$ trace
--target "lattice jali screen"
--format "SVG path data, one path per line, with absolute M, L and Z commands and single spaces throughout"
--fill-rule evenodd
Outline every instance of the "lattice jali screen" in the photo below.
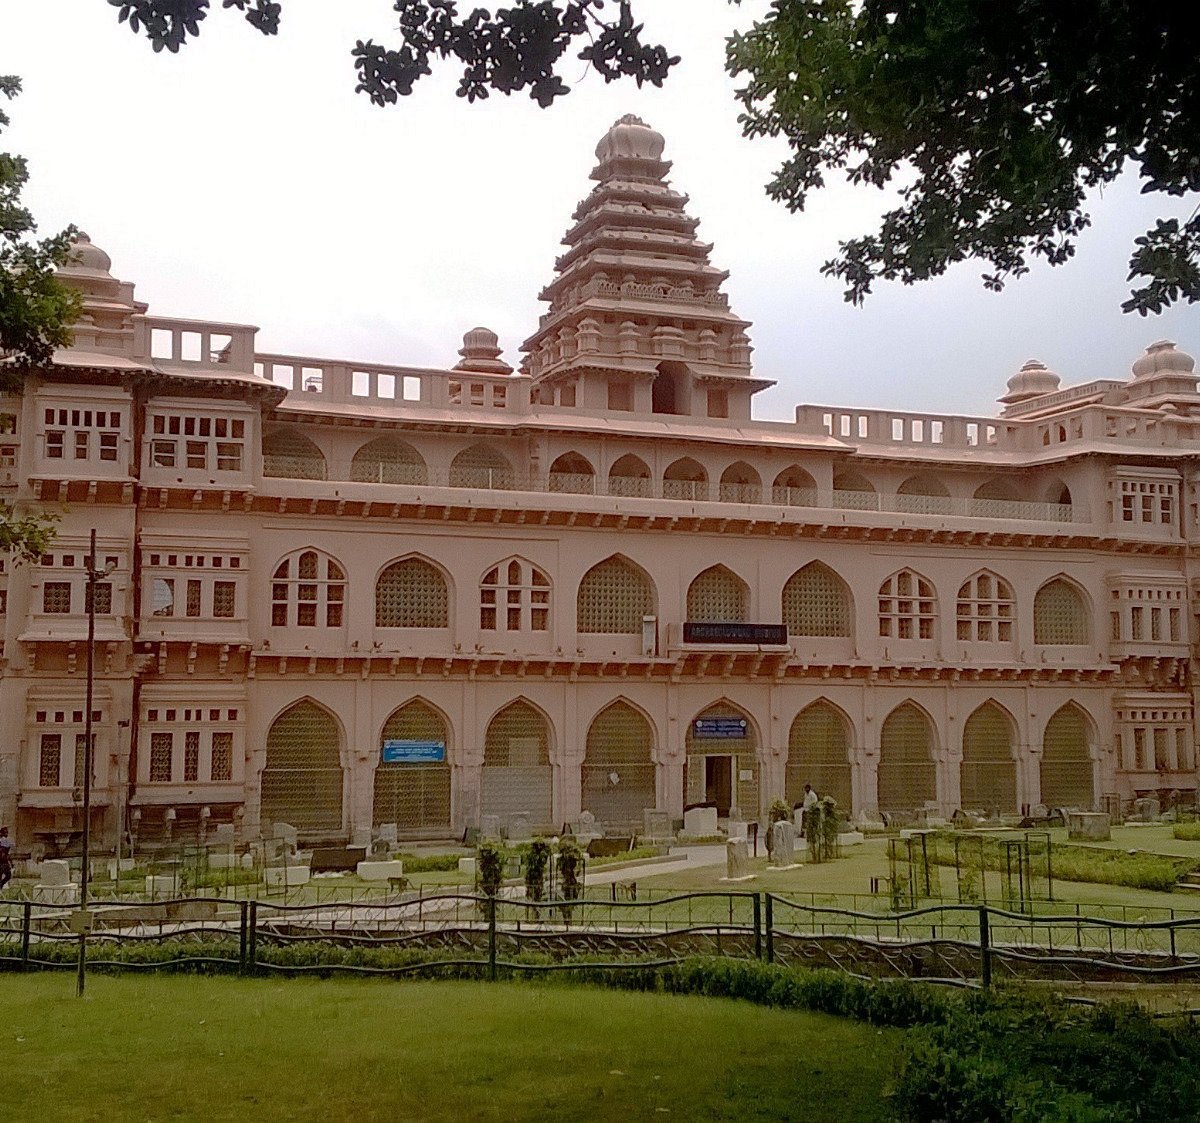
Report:
M 1013 726 L 1006 714 L 995 703 L 986 703 L 973 712 L 963 726 L 963 756 L 960 771 L 961 791 L 960 806 L 965 809 L 990 811 L 995 809 L 1003 813 L 1012 813 L 1018 809 L 1016 767 L 1013 751 Z
M 1008 583 L 994 574 L 984 572 L 973 577 L 961 586 L 957 596 L 956 619 L 956 635 L 959 640 L 985 642 L 1011 642 L 1013 638 L 1014 599 L 1012 590 Z
M 474 445 L 460 452 L 452 461 L 449 474 L 449 484 L 453 487 L 480 488 L 513 488 L 515 480 L 512 466 L 506 458 L 495 450 L 483 445 Z
M 449 623 L 449 594 L 445 579 L 436 567 L 422 559 L 410 558 L 391 564 L 380 574 L 376 587 L 376 626 L 403 628 L 446 628 Z
M 550 733 L 545 717 L 525 700 L 517 700 L 494 716 L 486 731 L 481 782 L 481 815 L 503 815 L 528 812 L 535 827 L 552 825 L 552 770 L 549 759 Z
M 42 734 L 40 738 L 39 773 L 39 786 L 46 787 L 58 787 L 60 782 L 61 750 L 61 734 Z
M 850 810 L 852 798 L 849 725 L 843 715 L 831 703 L 819 701 L 802 710 L 792 724 L 789 736 L 789 748 L 785 777 L 785 798 L 792 806 L 804 798 L 804 784 L 809 783 L 820 796 L 831 795 L 841 809 Z
M 451 767 L 447 760 L 440 763 L 380 763 L 374 773 L 373 824 L 395 823 L 400 831 L 449 831 L 451 824 Z M 397 709 L 384 725 L 380 740 L 407 740 L 440 742 L 448 745 L 449 735 L 447 724 L 441 715 L 424 701 L 416 699 Z
M 637 634 L 641 632 L 643 617 L 655 613 L 653 589 L 649 580 L 640 570 L 622 559 L 613 557 L 605 560 L 592 567 L 583 577 L 577 595 L 577 629 L 580 633 Z
M 300 479 L 323 480 L 327 478 L 327 464 L 319 448 L 306 436 L 294 428 L 284 427 L 266 431 L 263 437 L 263 475 L 271 477 Z
M 878 806 L 881 811 L 891 811 L 920 809 L 928 802 L 936 801 L 936 771 L 932 756 L 933 746 L 932 728 L 926 715 L 912 703 L 905 703 L 892 712 L 885 721 L 881 731 L 881 743 L 878 770 Z
M 351 466 L 351 480 L 359 482 L 405 484 L 424 484 L 428 482 L 428 472 L 424 459 L 410 444 L 390 437 L 381 437 L 367 443 L 355 453 Z
M 592 812 L 601 823 L 642 825 L 644 809 L 656 807 L 655 766 L 652 759 L 654 736 L 648 720 L 630 705 L 617 701 L 597 715 L 588 731 L 585 757 L 582 770 L 582 808 Z
M 749 591 L 744 582 L 724 566 L 716 565 L 702 572 L 692 581 L 687 594 L 687 620 L 709 622 L 745 622 L 748 618 Z
M 785 584 L 782 597 L 783 619 L 790 635 L 826 637 L 850 635 L 850 596 L 844 584 L 834 572 L 821 563 L 813 562 L 800 569 Z
M 1059 645 L 1082 645 L 1089 642 L 1089 632 L 1086 606 L 1082 596 L 1074 586 L 1059 577 L 1038 589 L 1034 602 L 1034 644 Z
M 267 734 L 266 764 L 262 774 L 261 811 L 263 821 L 288 823 L 305 832 L 325 831 L 338 832 L 342 827 L 343 776 L 340 760 L 340 735 L 336 721 L 328 712 L 311 702 L 302 701 L 278 716 Z
M 744 815 L 753 816 L 759 812 L 760 774 L 757 735 L 754 725 L 743 711 L 727 703 L 719 703 L 701 712 L 689 725 L 685 738 L 685 746 L 687 757 L 685 803 L 700 803 L 706 800 L 706 780 L 703 758 L 709 756 L 734 756 L 733 794 L 739 811 Z M 733 718 L 746 720 L 745 736 L 741 738 L 713 738 L 696 736 L 695 720 L 713 718 Z M 742 779 L 742 773 L 749 773 L 750 779 Z
M 1041 803 L 1049 807 L 1067 807 L 1090 809 L 1095 805 L 1094 775 L 1095 771 L 1089 748 L 1089 729 L 1086 717 L 1074 706 L 1068 705 L 1056 712 L 1048 722 L 1043 738 L 1043 752 L 1040 764 Z

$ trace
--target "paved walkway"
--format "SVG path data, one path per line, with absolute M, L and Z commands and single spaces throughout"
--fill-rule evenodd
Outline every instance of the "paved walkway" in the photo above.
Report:
M 588 887 L 634 880 L 639 878 L 705 867 L 723 866 L 726 861 L 726 847 L 722 844 L 673 847 L 670 853 L 671 862 L 660 861 L 611 869 L 601 866 L 594 871 L 589 869 L 586 876 L 586 883 Z

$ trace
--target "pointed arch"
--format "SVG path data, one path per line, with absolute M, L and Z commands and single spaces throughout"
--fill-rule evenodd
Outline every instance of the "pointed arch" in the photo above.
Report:
M 483 765 L 481 775 L 481 814 L 504 817 L 519 813 L 529 813 L 531 825 L 540 829 L 552 826 L 552 767 L 550 761 L 552 746 L 552 728 L 548 715 L 522 695 L 501 708 L 490 719 L 485 733 Z
M 875 487 L 864 475 L 852 468 L 834 472 L 832 504 L 837 508 L 859 510 L 879 510 L 879 496 Z
M 589 724 L 582 773 L 582 808 L 592 812 L 598 822 L 616 825 L 642 827 L 644 810 L 656 807 L 656 767 L 654 761 L 655 735 L 652 724 L 642 710 L 622 697 L 602 709 Z
M 1006 502 L 1018 501 L 1023 498 L 1022 490 L 1017 481 L 1011 477 L 997 476 L 986 481 L 977 487 L 972 498 L 978 501 L 993 501 Z
M 663 475 L 663 497 L 668 499 L 703 500 L 708 499 L 708 476 L 703 466 L 691 457 L 681 457 L 668 466 Z
M 608 477 L 608 494 L 614 496 L 641 497 L 651 498 L 653 492 L 651 472 L 646 463 L 635 454 L 624 454 L 611 466 Z
M 425 699 L 418 696 L 397 707 L 385 722 L 380 733 L 380 757 L 373 776 L 373 824 L 394 823 L 401 834 L 448 834 L 451 830 L 451 808 L 450 723 L 443 712 Z M 383 762 L 381 753 L 389 741 L 416 741 L 443 745 L 444 755 L 442 762 Z
M 758 471 L 743 461 L 738 461 L 726 467 L 721 476 L 719 484 L 719 496 L 722 502 L 760 503 L 762 496 L 762 483 Z
M 777 474 L 772 487 L 772 501 L 790 506 L 816 506 L 816 483 L 811 474 L 797 465 L 792 465 Z
M 389 484 L 428 484 L 428 469 L 423 457 L 413 446 L 395 436 L 385 435 L 368 441 L 357 450 L 351 462 L 351 480 L 358 482 Z
M 1038 645 L 1085 645 L 1090 641 L 1089 610 L 1085 595 L 1076 583 L 1062 574 L 1048 581 L 1039 588 L 1034 599 L 1034 643 Z
M 577 594 L 577 632 L 585 634 L 641 634 L 644 616 L 656 616 L 656 594 L 653 581 L 646 572 L 623 555 L 615 554 L 592 566 L 583 576 Z
M 551 594 L 551 581 L 544 571 L 527 560 L 514 555 L 493 566 L 482 576 L 480 584 L 480 626 L 482 630 L 515 632 L 522 631 L 546 632 L 548 628 Z
M 689 724 L 685 739 L 685 804 L 716 802 L 719 814 L 726 815 L 735 807 L 743 814 L 757 814 L 760 807 L 760 769 L 758 757 L 759 735 L 756 724 L 748 712 L 728 699 L 722 698 L 698 713 Z M 707 724 L 721 719 L 732 723 L 716 727 Z M 735 731 L 739 722 L 742 736 L 727 736 L 723 734 Z
M 979 570 L 960 586 L 956 600 L 956 639 L 968 642 L 1012 642 L 1014 638 L 1015 599 L 1011 585 L 1006 580 L 990 570 Z
M 1016 724 L 1009 712 L 994 700 L 988 700 L 973 711 L 964 724 L 960 775 L 961 807 L 965 809 L 995 811 L 1006 814 L 1018 811 L 1017 783 L 1015 755 L 1016 737 Z
M 306 834 L 337 833 L 342 830 L 344 775 L 342 764 L 343 733 L 340 723 L 331 711 L 307 696 L 293 703 L 276 716 L 269 728 L 266 740 L 266 761 L 261 777 L 261 816 L 264 822 L 287 823 Z
M 327 476 L 327 462 L 319 447 L 297 427 L 289 425 L 267 427 L 262 440 L 263 475 L 268 477 L 315 480 L 325 480 Z
M 589 460 L 577 452 L 571 451 L 558 456 L 551 464 L 548 477 L 548 491 L 555 493 L 580 494 L 593 494 L 595 490 L 595 469 Z
M 881 811 L 916 810 L 937 799 L 934 756 L 935 738 L 933 721 L 922 707 L 910 700 L 900 704 L 886 718 L 881 729 L 878 771 L 878 806 Z
M 446 577 L 441 569 L 425 558 L 415 555 L 392 562 L 384 568 L 377 578 L 375 592 L 375 627 L 402 628 L 444 628 L 449 626 L 449 590 Z
M 1043 734 L 1040 766 L 1041 802 L 1048 807 L 1094 808 L 1096 802 L 1094 748 L 1096 741 L 1094 724 L 1085 711 L 1074 702 L 1068 702 L 1052 715 Z
M 933 640 L 937 616 L 937 604 L 933 585 L 926 577 L 906 567 L 886 579 L 881 586 L 878 595 L 879 633 L 881 637 L 905 640 L 912 639 Z
M 949 513 L 951 504 L 949 492 L 943 480 L 928 474 L 917 474 L 906 479 L 898 486 L 896 498 L 896 509 L 902 512 L 924 514 L 938 514 Z
M 504 455 L 487 444 L 478 443 L 462 450 L 452 459 L 449 472 L 449 486 L 454 487 L 481 489 L 512 489 L 515 485 L 515 474 L 511 463 Z
M 789 635 L 827 637 L 849 637 L 852 633 L 853 600 L 849 587 L 830 567 L 819 561 L 813 561 L 798 569 L 786 582 L 782 594 L 782 618 L 787 627 Z
M 716 622 L 746 622 L 749 617 L 749 587 L 744 581 L 724 565 L 718 564 L 707 568 L 695 577 L 688 588 L 686 606 L 686 620 L 691 621 Z
M 811 703 L 797 714 L 790 727 L 785 778 L 785 799 L 792 806 L 803 800 L 805 783 L 810 784 L 819 795 L 831 795 L 839 807 L 847 811 L 851 809 L 852 791 L 850 754 L 851 750 L 852 726 L 846 714 L 827 699 L 821 698 Z
M 310 627 L 341 628 L 345 625 L 346 570 L 336 558 L 313 547 L 307 547 L 288 554 L 277 562 L 272 572 L 271 587 L 271 627 Z

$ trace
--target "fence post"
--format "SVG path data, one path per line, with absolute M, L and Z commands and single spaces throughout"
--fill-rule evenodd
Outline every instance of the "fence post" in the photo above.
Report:
M 21 970 L 28 970 L 30 943 L 32 902 L 26 901 L 23 906 L 21 942 Z
M 760 894 L 755 893 L 752 900 L 753 908 L 754 940 L 754 953 L 756 959 L 762 959 L 762 903 Z
M 240 901 L 239 906 L 239 971 L 245 973 L 247 966 L 247 947 L 248 931 L 247 927 L 248 911 L 248 901 Z
M 979 943 L 981 958 L 981 977 L 982 985 L 986 988 L 990 987 L 992 970 L 989 920 L 989 914 L 986 906 L 979 906 Z
M 251 900 L 248 904 L 247 937 L 246 970 L 253 972 L 256 966 L 257 936 L 257 900 Z
M 489 900 L 488 931 L 489 976 L 491 981 L 497 981 L 497 959 L 496 938 L 497 918 L 496 899 L 494 895 L 489 895 Z
M 768 963 L 774 963 L 773 928 L 773 896 L 769 892 L 766 896 L 765 926 L 766 928 L 766 957 Z

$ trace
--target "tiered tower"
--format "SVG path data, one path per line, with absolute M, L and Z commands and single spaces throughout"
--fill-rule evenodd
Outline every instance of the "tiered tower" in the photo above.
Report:
M 697 220 L 684 212 L 688 199 L 665 182 L 670 163 L 661 159 L 664 137 L 629 114 L 613 125 L 596 146 L 597 164 L 590 175 L 598 184 L 573 213 L 574 224 L 563 239 L 568 251 L 556 260 L 557 276 L 539 296 L 551 305 L 536 333 L 525 342 L 525 371 L 535 378 L 535 399 L 542 404 L 639 413 L 749 419 L 751 394 L 773 383 L 751 377 L 749 323 L 735 316 L 720 288 L 728 274 L 709 263 L 710 245 L 696 239 Z

